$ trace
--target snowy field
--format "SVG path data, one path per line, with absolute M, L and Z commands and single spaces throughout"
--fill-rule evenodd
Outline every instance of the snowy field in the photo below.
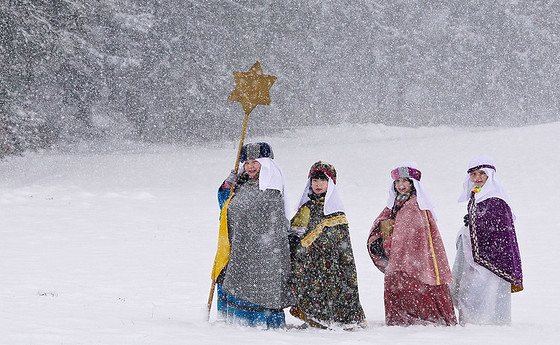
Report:
M 320 159 L 333 163 L 338 172 L 338 186 L 347 211 L 357 266 L 361 299 L 369 327 L 355 332 L 293 329 L 265 331 L 227 326 L 215 322 L 215 304 L 209 322 L 205 320 L 211 270 L 217 242 L 218 212 L 216 189 L 234 165 L 238 143 L 234 141 L 199 147 L 156 146 L 137 146 L 93 152 L 83 147 L 65 153 L 51 152 L 27 154 L 23 157 L 12 157 L 0 162 L 0 345 L 58 344 L 229 344 L 301 344 L 310 345 L 343 344 L 557 344 L 560 331 L 556 317 L 560 307 L 560 251 L 558 247 L 560 233 L 558 184 L 560 168 L 560 122 L 543 125 L 505 129 L 399 128 L 369 125 L 310 128 L 265 138 L 247 138 L 246 142 L 265 140 L 270 143 L 287 179 L 289 201 L 295 206 L 311 164 Z M 373 265 L 364 247 L 371 223 L 385 205 L 391 170 L 402 161 L 415 160 L 423 173 L 422 181 L 436 207 L 439 226 L 451 263 L 455 256 L 455 238 L 467 206 L 457 202 L 468 161 L 479 153 L 494 156 L 498 173 L 511 198 L 523 263 L 525 291 L 512 295 L 513 321 L 512 326 L 388 327 L 383 325 L 383 276 Z M 287 315 L 287 324 L 298 325 L 299 321 Z

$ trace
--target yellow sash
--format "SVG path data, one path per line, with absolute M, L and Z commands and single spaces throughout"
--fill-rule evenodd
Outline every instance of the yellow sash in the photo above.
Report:
M 211 276 L 212 280 L 215 281 L 224 267 L 226 266 L 229 260 L 230 251 L 230 247 L 228 235 L 227 213 L 227 209 L 230 201 L 233 195 L 233 190 L 231 190 L 230 195 L 228 199 L 224 204 L 221 210 L 220 219 L 219 232 L 218 245 Z

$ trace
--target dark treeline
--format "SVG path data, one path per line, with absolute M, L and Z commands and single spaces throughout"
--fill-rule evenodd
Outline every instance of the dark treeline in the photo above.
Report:
M 405 126 L 457 125 L 511 126 L 555 121 L 560 118 L 560 5 L 558 1 L 370 0 L 303 1 L 138 0 L 3 0 L 0 4 L 0 156 L 51 146 L 58 143 L 101 138 L 193 142 L 238 136 L 243 114 L 240 104 L 226 100 L 234 85 L 232 71 L 246 71 L 258 59 L 265 72 L 279 77 L 271 90 L 272 106 L 256 108 L 251 117 L 250 132 L 263 133 L 299 126 L 347 122 L 369 122 Z

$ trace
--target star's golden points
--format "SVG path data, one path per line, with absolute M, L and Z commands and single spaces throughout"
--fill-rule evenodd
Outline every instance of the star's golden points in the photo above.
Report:
M 269 92 L 269 90 L 277 78 L 271 75 L 264 75 L 259 62 L 258 61 L 246 72 L 233 72 L 236 85 L 235 88 L 228 98 L 228 100 L 236 101 L 241 103 L 246 114 L 249 114 L 258 104 L 263 105 L 269 105 L 271 102 Z

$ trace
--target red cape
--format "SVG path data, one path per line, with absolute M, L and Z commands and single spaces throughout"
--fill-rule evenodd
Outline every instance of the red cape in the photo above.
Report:
M 444 246 L 436 223 L 430 211 L 420 210 L 417 201 L 416 196 L 412 196 L 396 214 L 394 229 L 392 236 L 382 242 L 387 257 L 378 256 L 369 251 L 374 264 L 385 274 L 399 272 L 404 272 L 410 276 L 426 284 L 435 286 L 452 282 L 452 276 Z M 378 226 L 379 222 L 390 217 L 392 211 L 386 207 L 373 223 L 368 240 L 368 249 L 372 243 L 380 238 L 380 234 Z

